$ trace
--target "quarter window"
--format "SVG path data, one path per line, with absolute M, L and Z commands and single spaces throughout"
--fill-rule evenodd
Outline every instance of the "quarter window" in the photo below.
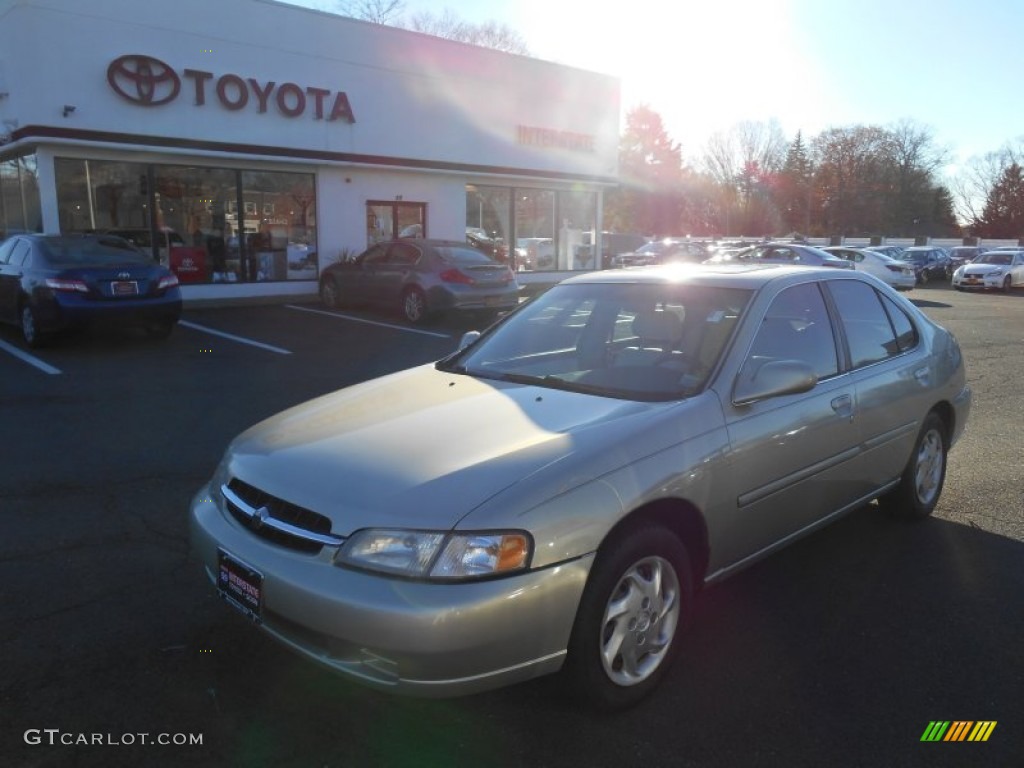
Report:
M 918 339 L 917 329 L 912 322 L 906 312 L 888 297 L 882 296 L 882 301 L 894 329 L 897 343 L 900 352 L 908 351 L 917 345 Z

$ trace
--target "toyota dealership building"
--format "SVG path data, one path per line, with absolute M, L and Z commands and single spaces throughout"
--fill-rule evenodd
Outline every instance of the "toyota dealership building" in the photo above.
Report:
M 463 241 L 470 232 L 483 247 L 533 246 L 518 268 L 540 273 L 592 268 L 594 235 L 601 232 L 602 191 L 616 182 L 620 85 L 613 77 L 267 0 L 103 0 L 0 0 L 0 235 L 21 231 L 56 233 L 115 232 L 175 269 L 189 299 L 313 294 L 319 269 L 374 242 L 411 233 Z

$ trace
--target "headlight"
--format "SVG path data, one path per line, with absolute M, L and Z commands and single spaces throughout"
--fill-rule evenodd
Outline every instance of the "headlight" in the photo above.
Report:
M 515 531 L 455 534 L 429 531 L 367 529 L 353 533 L 339 551 L 335 560 L 337 564 L 415 578 L 448 581 L 482 578 L 523 570 L 528 567 L 532 550 L 532 539 L 527 533 Z
M 954 278 L 959 279 L 963 276 L 964 271 L 964 267 L 960 265 L 956 270 L 954 274 Z

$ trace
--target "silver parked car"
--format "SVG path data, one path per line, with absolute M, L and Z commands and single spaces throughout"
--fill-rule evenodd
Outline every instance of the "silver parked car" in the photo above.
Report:
M 560 671 L 585 703 L 608 710 L 631 705 L 650 692 L 666 674 L 693 610 L 695 592 L 874 499 L 897 515 L 920 519 L 934 510 L 944 483 L 948 451 L 963 431 L 971 401 L 958 342 L 894 290 L 853 270 L 742 263 L 619 270 L 576 276 L 549 290 L 441 361 L 343 389 L 276 415 L 234 439 L 209 483 L 193 498 L 190 517 L 194 550 L 219 594 L 269 634 L 323 666 L 384 690 L 431 696 L 469 693 Z
M 765 243 L 747 248 L 731 254 L 721 252 L 707 261 L 714 263 L 734 261 L 742 261 L 810 266 L 818 266 L 845 269 L 854 269 L 853 263 L 817 247 L 794 243 Z
M 823 249 L 827 252 L 851 262 L 857 270 L 870 273 L 897 290 L 912 290 L 916 284 L 916 277 L 913 267 L 906 263 L 892 258 L 876 250 L 855 248 L 843 246 L 830 246 Z
M 352 259 L 337 262 L 322 270 L 319 289 L 321 300 L 329 308 L 340 308 L 354 304 L 367 304 L 390 309 L 398 309 L 409 322 L 418 323 L 445 311 L 507 311 L 516 307 L 519 299 L 519 289 L 513 270 L 465 242 L 408 238 L 378 243 Z

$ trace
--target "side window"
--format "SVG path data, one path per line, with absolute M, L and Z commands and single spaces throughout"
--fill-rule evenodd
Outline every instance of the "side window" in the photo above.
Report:
M 372 266 L 383 263 L 385 257 L 387 253 L 386 245 L 378 245 L 367 251 L 363 259 L 363 266 L 367 265 Z
M 919 338 L 916 328 L 906 312 L 888 297 L 882 296 L 882 301 L 894 329 L 898 348 L 901 353 L 916 347 Z
M 26 263 L 30 259 L 28 259 L 31 249 L 31 247 L 29 243 L 25 241 L 19 241 L 16 245 L 10 256 L 9 263 L 13 266 L 20 266 Z
M 766 314 L 752 344 L 746 365 L 758 365 L 769 360 L 783 359 L 800 360 L 810 364 L 820 380 L 835 375 L 838 371 L 837 355 L 834 335 L 822 295 L 816 283 L 807 283 L 786 289 L 774 299 Z
M 854 280 L 832 280 L 827 284 L 834 299 L 849 346 L 852 366 L 856 368 L 884 360 L 902 351 L 889 318 L 876 291 L 868 285 Z
M 15 244 L 18 240 L 12 239 L 0 244 L 0 264 L 8 263 Z
M 419 259 L 419 252 L 417 248 L 407 243 L 397 243 L 392 245 L 388 252 L 387 263 L 389 264 L 403 266 L 410 266 L 416 263 Z

